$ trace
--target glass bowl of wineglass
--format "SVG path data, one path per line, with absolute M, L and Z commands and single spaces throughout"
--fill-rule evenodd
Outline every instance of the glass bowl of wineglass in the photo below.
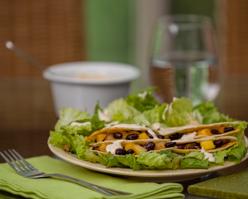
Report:
M 196 104 L 204 100 L 215 100 L 219 91 L 216 45 L 215 38 L 214 29 L 210 19 L 204 16 L 190 15 L 178 15 L 174 16 L 165 16 L 159 19 L 152 40 L 152 47 L 150 67 L 150 80 L 152 86 L 156 87 L 156 96 L 163 101 L 171 101 L 173 97 L 186 97 L 191 98 L 194 104 Z

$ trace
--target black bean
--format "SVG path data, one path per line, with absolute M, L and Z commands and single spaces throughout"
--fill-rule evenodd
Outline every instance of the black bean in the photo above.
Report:
M 231 140 L 226 139 L 222 139 L 223 144 L 225 144 L 229 142 Z
M 163 139 L 166 138 L 162 135 L 158 134 L 157 136 L 159 139 Z
M 132 149 L 128 149 L 126 152 L 126 154 L 133 154 L 134 152 L 134 150 Z
M 182 134 L 180 133 L 175 133 L 171 135 L 168 137 L 172 140 L 176 140 L 181 138 L 182 136 Z
M 121 139 L 123 135 L 121 134 L 123 133 L 117 132 L 113 134 L 113 137 L 117 139 Z
M 165 147 L 168 148 L 176 146 L 176 142 L 169 142 L 165 144 Z
M 121 148 L 117 148 L 119 149 L 116 149 L 115 154 L 120 155 L 125 155 L 126 153 L 127 152 L 123 149 Z
M 221 147 L 223 145 L 223 141 L 221 140 L 214 140 L 214 145 L 217 147 Z
M 219 131 L 216 129 L 211 129 L 211 133 L 214 134 L 219 134 Z
M 176 146 L 178 147 L 176 148 L 180 149 L 184 149 L 185 148 L 185 144 L 181 144 Z
M 94 147 L 91 149 L 96 150 L 98 149 L 98 146 L 92 146 Z
M 155 144 L 153 142 L 149 142 L 145 144 L 144 147 L 147 151 L 153 150 L 155 148 Z
M 138 139 L 138 134 L 130 134 L 128 135 L 127 135 L 126 139 L 129 140 L 134 140 Z
M 196 143 L 190 143 L 186 144 L 184 148 L 187 149 L 195 149 L 196 145 L 197 147 Z
M 196 149 L 200 149 L 201 147 L 199 143 L 194 143 L 194 144 L 193 148 Z
M 233 131 L 235 129 L 232 127 L 225 127 L 224 129 L 224 133 L 225 132 Z

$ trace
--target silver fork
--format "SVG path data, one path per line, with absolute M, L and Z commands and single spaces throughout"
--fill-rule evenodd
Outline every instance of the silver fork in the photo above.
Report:
M 131 193 L 129 193 L 108 188 L 94 184 L 90 183 L 86 181 L 62 174 L 56 173 L 48 174 L 40 171 L 24 159 L 17 151 L 13 149 L 9 149 L 0 153 L 0 154 L 5 161 L 16 171 L 16 173 L 24 177 L 33 179 L 46 178 L 53 178 L 67 181 L 78 184 L 84 187 L 108 196 L 117 195 L 127 195 Z

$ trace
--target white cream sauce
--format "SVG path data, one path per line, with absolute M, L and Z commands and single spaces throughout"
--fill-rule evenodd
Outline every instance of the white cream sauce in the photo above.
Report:
M 106 151 L 112 153 L 110 154 L 115 154 L 116 149 L 123 148 L 121 144 L 122 141 L 120 140 L 116 140 L 118 141 L 114 141 L 113 143 L 106 146 Z
M 194 133 L 183 134 L 183 136 L 179 139 L 178 140 L 186 141 L 190 141 L 194 139 L 196 137 L 197 133 L 196 132 L 192 132 Z
M 138 96 L 143 99 L 146 97 L 147 93 L 146 91 L 142 93 L 139 93 Z
M 99 119 L 106 122 L 110 122 L 111 120 L 112 119 L 108 116 L 110 115 L 107 115 L 107 113 L 103 111 L 99 110 L 98 113 L 98 115 Z
M 215 162 L 215 158 L 213 154 L 206 151 L 202 148 L 201 149 L 201 153 L 203 153 L 205 158 L 206 159 L 210 162 Z
M 92 124 L 89 122 L 82 122 L 84 123 L 77 122 L 73 122 L 69 125 L 74 126 L 87 126 Z

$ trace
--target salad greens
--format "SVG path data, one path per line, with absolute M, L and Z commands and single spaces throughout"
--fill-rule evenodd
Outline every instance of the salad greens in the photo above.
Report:
M 55 126 L 54 130 L 50 132 L 49 143 L 55 146 L 76 154 L 78 158 L 103 164 L 109 167 L 127 167 L 135 170 L 144 169 L 157 169 L 198 168 L 208 168 L 210 165 L 223 164 L 226 159 L 234 161 L 240 161 L 246 153 L 246 146 L 243 137 L 243 132 L 247 125 L 246 121 L 237 124 L 241 130 L 238 140 L 239 144 L 226 150 L 220 151 L 214 153 L 215 161 L 210 163 L 201 152 L 193 152 L 186 154 L 178 154 L 168 150 L 157 152 L 143 152 L 136 156 L 129 154 L 125 155 L 97 154 L 89 149 L 89 144 L 84 138 L 93 132 L 106 126 L 113 123 L 121 123 L 145 125 L 149 127 L 157 123 L 164 127 L 172 127 L 193 124 L 206 124 L 219 122 L 234 121 L 234 120 L 219 112 L 212 102 L 202 102 L 194 107 L 190 100 L 186 98 L 175 98 L 170 104 L 164 103 L 159 103 L 154 97 L 151 89 L 130 95 L 125 98 L 118 99 L 112 102 L 104 109 L 97 104 L 93 115 L 89 115 L 88 113 L 70 108 L 63 109 L 60 113 L 59 119 Z

